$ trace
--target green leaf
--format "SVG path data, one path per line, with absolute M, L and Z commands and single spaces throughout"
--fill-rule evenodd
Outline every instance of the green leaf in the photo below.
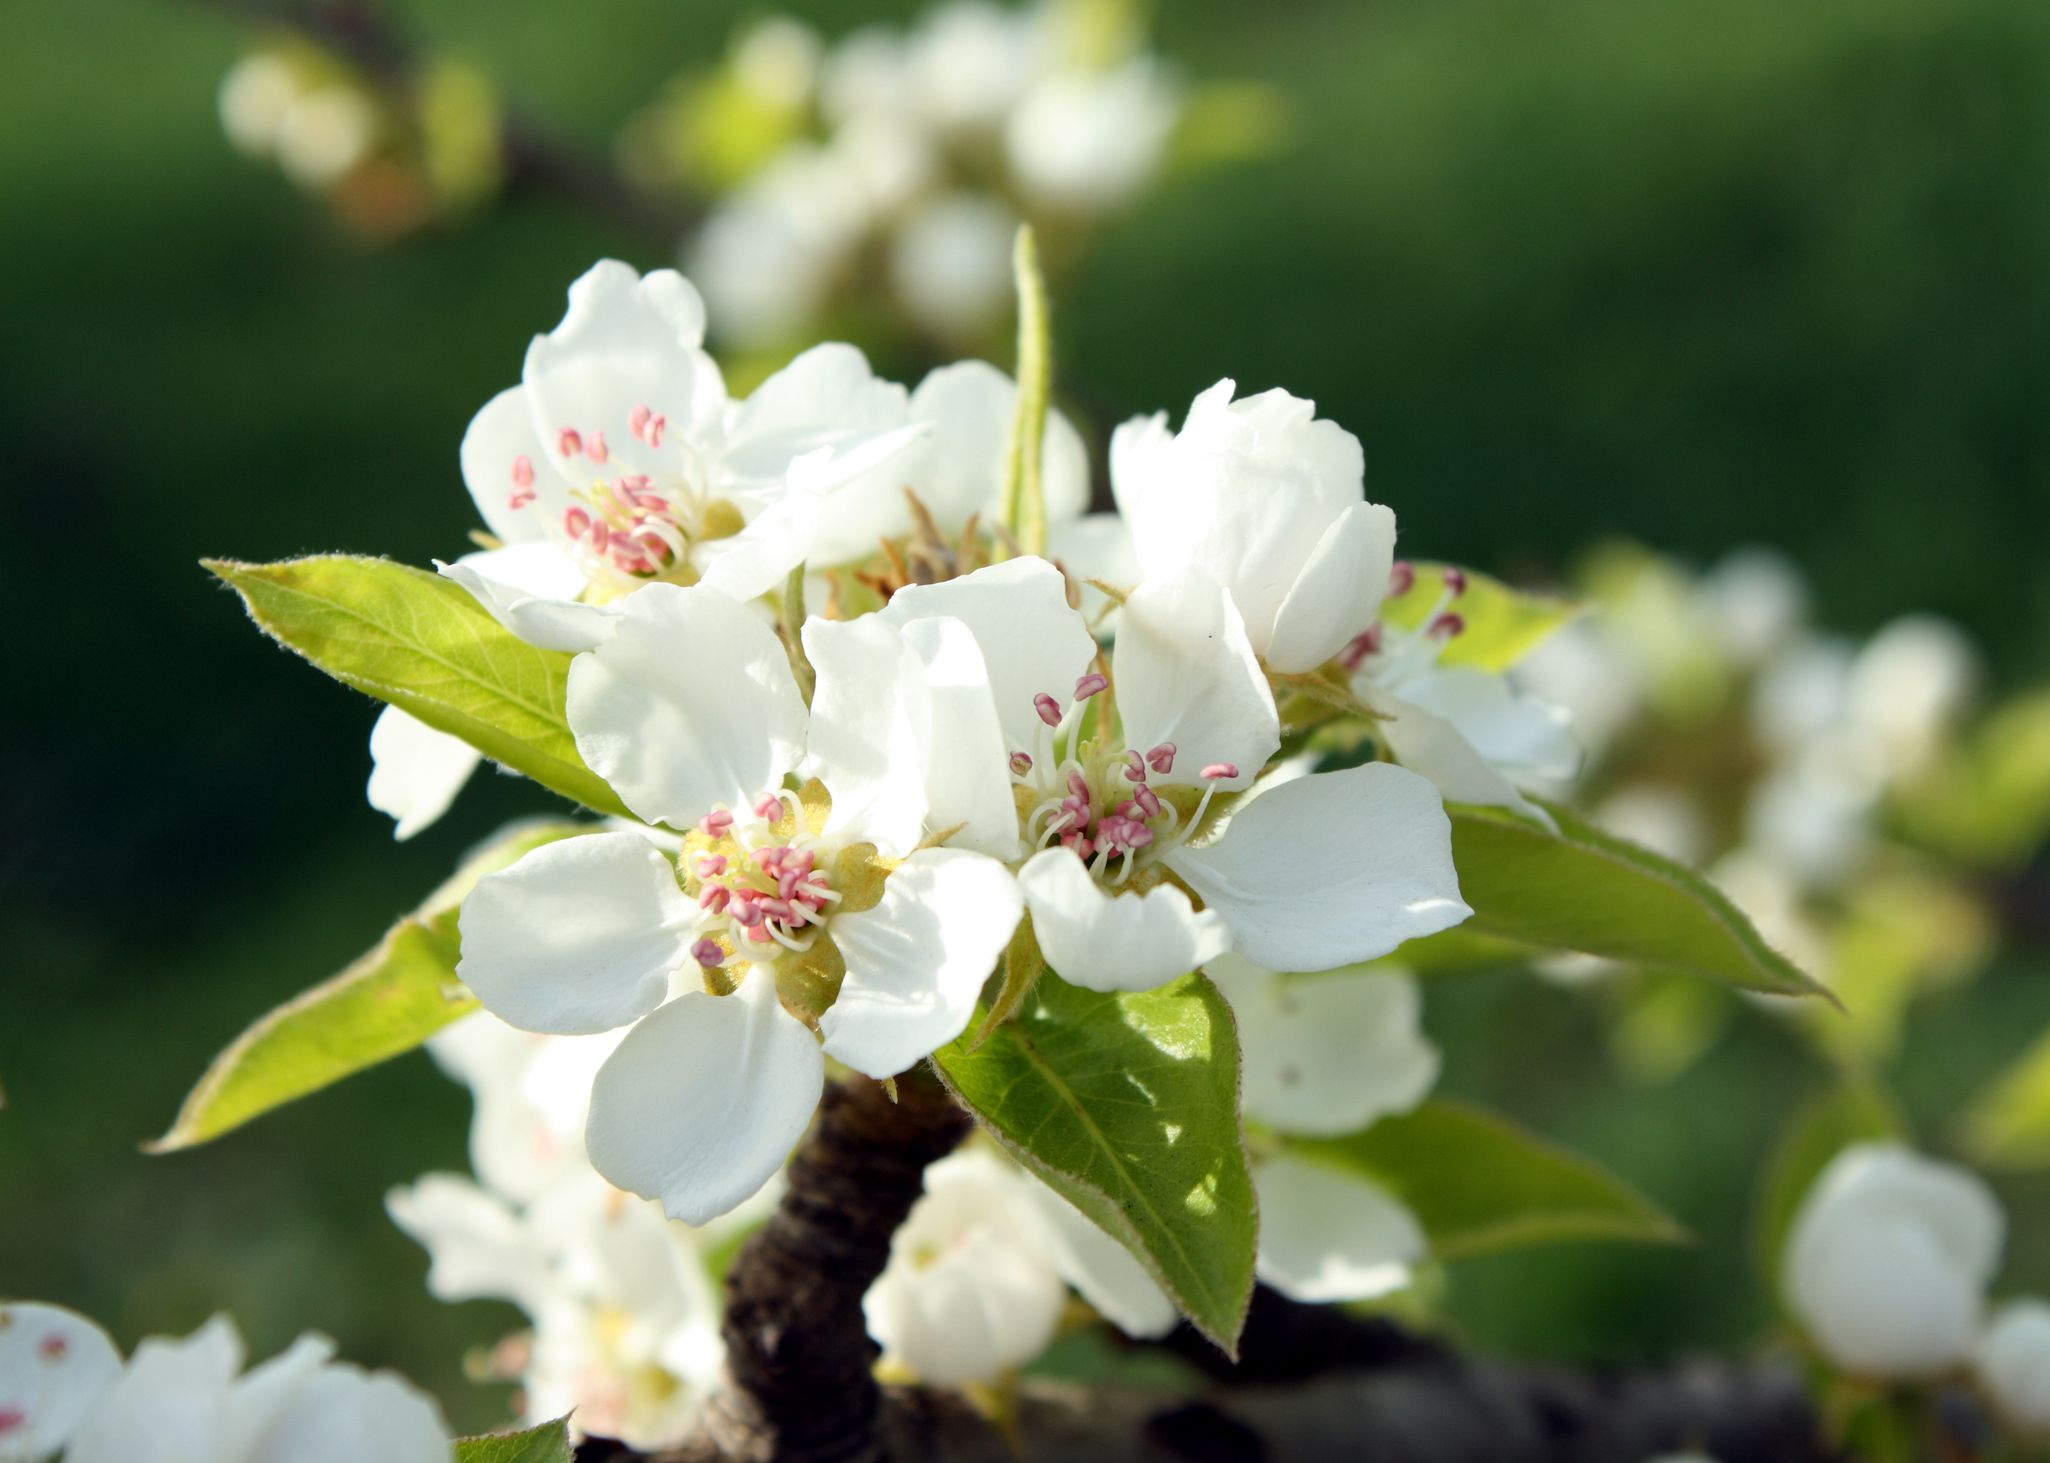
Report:
M 274 1109 L 414 1048 L 440 1029 L 476 1008 L 476 1002 L 457 980 L 459 904 L 480 877 L 510 865 L 534 847 L 592 831 L 589 825 L 553 823 L 522 829 L 483 848 L 365 954 L 340 973 L 266 1015 L 221 1052 L 187 1098 L 169 1132 L 146 1148 L 165 1153 L 206 1143 Z
M 1234 1352 L 1253 1286 L 1257 1212 L 1237 1111 L 1239 1070 L 1236 1028 L 1228 1005 L 1206 978 L 1193 973 L 1148 993 L 1099 994 L 1074 987 L 1049 972 L 1040 977 L 1014 1019 L 973 1050 L 965 1037 L 934 1053 L 944 1082 L 1009 1152 L 1135 1254 L 1198 1329 L 1229 1354 Z
M 1334 1140 L 1290 1140 L 1292 1153 L 1359 1175 L 1392 1193 L 1418 1218 L 1436 1258 L 1447 1260 L 1536 1244 L 1580 1240 L 1674 1243 L 1687 1239 L 1685 1231 L 1655 1205 L 1596 1164 L 1521 1129 L 1499 1117 L 1454 1101 L 1432 1100 L 1408 1113 L 1383 1118 L 1359 1134 Z
M 460 1439 L 455 1444 L 455 1463 L 570 1463 L 574 1456 L 569 1437 L 566 1417 L 523 1431 Z
M 1827 989 L 1772 949 L 1730 900 L 1700 875 L 1657 854 L 1602 831 L 1565 808 L 1546 803 L 1558 829 L 1556 834 L 1499 809 L 1451 806 L 1453 855 L 1462 894 L 1475 913 L 1466 927 L 1477 933 L 1708 977 L 1742 989 L 1786 995 L 1828 994 Z
M 2007 1170 L 2035 1169 L 2050 1164 L 2050 1030 L 2046 1032 L 1968 1103 L 1962 1123 L 1962 1138 L 1965 1149 L 1975 1163 L 1985 1167 Z
M 1884 1088 L 1869 1079 L 1845 1078 L 1800 1108 L 1784 1130 L 1764 1171 L 1754 1228 L 1754 1248 L 1770 1293 L 1776 1294 L 1779 1259 L 1792 1220 L 1809 1188 L 1838 1151 L 1859 1142 L 1908 1139 L 1907 1118 Z
M 1573 602 L 1518 590 L 1488 576 L 1465 569 L 1466 591 L 1444 606 L 1459 615 L 1465 627 L 1447 642 L 1439 662 L 1442 666 L 1464 666 L 1497 673 L 1516 663 L 1580 612 Z M 1411 630 L 1421 627 L 1441 601 L 1448 564 L 1414 563 L 1415 580 L 1406 594 L 1382 602 L 1382 620 L 1397 629 Z
M 570 655 L 533 648 L 507 631 L 461 587 L 438 575 L 387 560 L 329 554 L 262 566 L 207 559 L 203 565 L 237 591 L 260 629 L 339 680 L 470 744 L 482 754 L 593 810 L 624 817 L 632 816 L 606 783 L 587 767 L 578 753 L 563 710 Z

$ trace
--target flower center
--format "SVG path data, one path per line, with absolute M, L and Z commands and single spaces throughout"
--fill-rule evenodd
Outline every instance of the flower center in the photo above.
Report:
M 751 809 L 752 820 L 742 824 L 730 810 L 719 808 L 701 818 L 697 829 L 712 841 L 709 847 L 682 855 L 687 889 L 695 892 L 714 932 L 723 931 L 733 952 L 753 952 L 763 945 L 800 953 L 809 949 L 842 895 L 832 887 L 816 841 L 804 830 L 802 811 L 786 793 L 766 792 Z M 703 966 L 716 969 L 728 960 L 727 948 L 709 932 L 692 946 L 693 957 Z M 786 834 L 778 831 L 786 822 L 794 829 Z M 761 956 L 774 956 L 775 948 L 760 951 Z
M 637 581 L 687 577 L 691 544 L 729 536 L 742 526 L 738 510 L 729 502 L 712 499 L 705 488 L 706 475 L 687 441 L 672 445 L 684 467 L 676 477 L 658 479 L 645 473 L 619 473 L 608 477 L 599 471 L 613 460 L 604 433 L 564 426 L 552 442 L 565 476 L 594 470 L 590 485 L 570 490 L 573 501 L 562 509 L 557 526 L 573 553 L 597 577 L 605 572 Z M 661 448 L 669 425 L 665 417 L 639 404 L 627 416 L 631 436 L 652 451 Z M 534 462 L 522 454 L 512 462 L 509 507 L 519 510 L 536 501 Z
M 1141 752 L 1104 733 L 1108 715 L 1098 716 L 1096 734 L 1083 740 L 1077 727 L 1083 707 L 1109 686 L 1105 676 L 1092 672 L 1078 679 L 1072 703 L 1065 709 L 1051 693 L 1041 692 L 1032 701 L 1044 731 L 1035 734 L 1033 750 L 1011 752 L 1009 764 L 1027 839 L 1042 850 L 1057 841 L 1085 862 L 1093 876 L 1115 886 L 1189 839 L 1201 825 L 1219 783 L 1240 776 L 1237 765 L 1218 761 L 1204 766 L 1200 774 L 1206 785 L 1192 808 L 1177 803 L 1184 790 L 1171 788 L 1164 794 L 1149 785 L 1148 774 L 1164 776 L 1171 772 L 1180 749 L 1167 741 Z
M 1339 665 L 1350 674 L 1360 674 L 1385 685 L 1394 685 L 1435 665 L 1449 643 L 1466 629 L 1464 617 L 1449 607 L 1467 591 L 1467 576 L 1457 568 L 1447 568 L 1438 598 L 1410 630 L 1396 629 L 1380 618 L 1349 642 L 1338 656 Z M 1399 560 L 1392 568 L 1386 599 L 1397 602 L 1412 592 L 1417 582 L 1413 565 Z

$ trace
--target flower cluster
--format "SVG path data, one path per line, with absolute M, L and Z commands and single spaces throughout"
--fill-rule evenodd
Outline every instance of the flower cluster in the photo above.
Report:
M 181 1463 L 202 1458 L 227 1463 L 349 1463 L 373 1457 L 399 1463 L 450 1463 L 453 1437 L 433 1400 L 400 1378 L 335 1362 L 333 1343 L 310 1333 L 271 1360 L 243 1374 L 244 1346 L 231 1321 L 217 1316 L 186 1339 L 146 1339 L 125 1364 L 110 1337 L 90 1320 L 62 1308 L 34 1303 L 0 1303 L 0 1459 L 30 1463 L 61 1456 L 68 1463 Z
M 1896 1144 L 1872 1141 L 1840 1151 L 1814 1182 L 1793 1220 L 1782 1259 L 1782 1294 L 1818 1351 L 1834 1366 L 1869 1383 L 1924 1382 L 1969 1371 L 1997 1414 L 2022 1438 L 2050 1438 L 2050 1304 L 2038 1299 L 2014 1299 L 1987 1317 L 1985 1293 L 2001 1258 L 2006 1219 L 1989 1187 L 1968 1169 L 1924 1157 Z
M 1143 991 L 1235 953 L 1271 971 L 1320 971 L 1371 959 L 1464 919 L 1440 795 L 1428 779 L 1387 762 L 1281 777 L 1277 677 L 1377 678 L 1382 664 L 1340 665 L 1400 581 L 1390 510 L 1365 500 L 1358 441 L 1284 391 L 1237 400 L 1228 381 L 1199 397 L 1178 434 L 1153 418 L 1120 429 L 1111 458 L 1121 519 L 1075 521 L 1089 490 L 1067 427 L 1047 426 L 1048 517 L 1075 525 L 1116 601 L 1114 647 L 1103 650 L 1061 564 L 975 531 L 999 490 L 1014 387 L 979 362 L 942 369 L 913 393 L 876 379 L 851 347 L 818 346 L 736 404 L 701 346 L 702 312 L 687 282 L 606 263 L 577 283 L 564 324 L 533 343 L 522 385 L 486 405 L 464 442 L 465 477 L 500 545 L 443 568 L 517 635 L 570 652 L 566 715 L 581 754 L 643 824 L 548 844 L 480 883 L 461 909 L 462 977 L 494 1014 L 525 1030 L 573 1037 L 625 1030 L 592 1081 L 586 1143 L 597 1171 L 691 1224 L 726 1214 L 769 1180 L 811 1117 L 828 1057 L 882 1080 L 959 1035 L 1021 922 L 1054 975 L 1095 991 Z M 908 523 L 951 547 L 910 576 L 890 534 Z M 786 579 L 835 568 L 821 613 L 797 619 Z M 378 777 L 420 790 L 427 777 L 394 767 L 388 711 Z M 1429 669 L 1395 654 L 1410 689 Z

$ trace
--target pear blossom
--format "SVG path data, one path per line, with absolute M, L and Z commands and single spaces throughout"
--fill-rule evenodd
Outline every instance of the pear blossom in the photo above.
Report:
M 1110 451 L 1112 486 L 1145 579 L 1165 579 L 1198 568 L 1228 590 L 1254 653 L 1276 672 L 1308 672 L 1326 663 L 1373 620 L 1392 568 L 1396 521 L 1390 509 L 1364 499 L 1364 456 L 1358 439 L 1334 422 L 1316 417 L 1314 403 L 1277 389 L 1234 401 L 1235 383 L 1227 378 L 1196 397 L 1178 433 L 1169 430 L 1166 413 L 1128 421 L 1114 433 Z
M 86 1319 L 56 1307 L 28 1303 L 0 1306 L 0 1459 L 36 1460 L 61 1452 L 66 1463 L 353 1463 L 372 1457 L 397 1463 L 450 1463 L 454 1442 L 435 1402 L 392 1373 L 369 1372 L 335 1361 L 333 1343 L 310 1333 L 271 1361 L 242 1374 L 244 1347 L 231 1321 L 219 1315 L 186 1339 L 146 1339 L 124 1366 L 107 1336 Z
M 1397 761 L 1431 780 L 1448 801 L 1506 808 L 1550 827 L 1552 819 L 1519 791 L 1519 786 L 1567 782 L 1579 769 L 1581 754 L 1567 711 L 1517 689 L 1503 676 L 1468 666 L 1443 666 L 1443 653 L 1465 630 L 1456 606 L 1467 581 L 1458 569 L 1446 573 L 1437 601 L 1406 631 L 1378 618 L 1350 642 L 1338 658 L 1351 675 L 1354 692 L 1382 718 L 1375 727 Z M 1416 575 L 1410 564 L 1397 562 L 1391 571 L 1388 598 L 1397 602 L 1416 592 Z
M 8 1463 L 28 1463 L 55 1455 L 68 1442 L 121 1371 L 121 1359 L 113 1342 L 97 1324 L 63 1308 L 38 1303 L 0 1303 L 0 1459 Z
M 1787 1304 L 1819 1351 L 1835 1365 L 1857 1376 L 1875 1380 L 1928 1378 L 1966 1362 L 1978 1335 L 1984 1292 L 1998 1261 L 2005 1227 L 2001 1208 L 1984 1182 L 1963 1168 L 1921 1157 L 1896 1144 L 1872 1143 L 1847 1147 L 1822 1171 L 1795 1214 L 1782 1259 L 1781 1286 Z
M 398 1226 L 429 1250 L 429 1289 L 439 1300 L 503 1299 L 525 1310 L 534 1328 L 526 1343 L 501 1349 L 518 1359 L 522 1419 L 531 1426 L 573 1412 L 577 1427 L 648 1450 L 680 1443 L 718 1376 L 723 1360 L 717 1299 L 702 1259 L 700 1234 L 666 1219 L 655 1205 L 622 1194 L 586 1167 L 564 1177 L 530 1204 L 518 1206 L 458 1175 L 431 1174 L 388 1195 L 387 1209 Z
M 643 819 L 688 832 L 679 858 L 634 832 L 602 833 L 543 847 L 479 883 L 461 909 L 462 977 L 492 1012 L 526 1030 L 575 1035 L 632 1027 L 595 1075 L 585 1139 L 593 1165 L 621 1189 L 662 1200 L 670 1216 L 698 1224 L 733 1208 L 772 1176 L 808 1122 L 823 1083 L 823 1052 L 877 1079 L 896 1074 L 960 1032 L 1023 910 L 1016 882 L 999 861 L 968 846 L 928 846 L 932 834 L 986 834 L 992 810 L 956 773 L 963 752 L 934 734 L 983 676 L 972 638 L 956 625 L 903 636 L 879 620 L 806 623 L 801 640 L 818 679 L 809 712 L 776 635 L 744 606 L 710 586 L 653 585 L 625 602 L 613 635 L 571 665 L 566 713 L 583 757 Z
M 1392 968 L 1292 977 L 1261 968 L 1233 954 L 1207 963 L 1204 971 L 1231 1003 L 1240 1038 L 1243 1115 L 1283 1136 L 1332 1137 L 1364 1130 L 1381 1117 L 1413 1109 L 1431 1089 L 1439 1070 L 1438 1049 L 1419 1030 L 1420 997 L 1414 976 Z M 1297 1156 L 1286 1147 L 1254 1154 L 1253 1177 L 1262 1217 L 1255 1267 L 1262 1280 L 1298 1300 L 1314 1303 L 1371 1299 L 1406 1286 L 1428 1246 L 1418 1221 L 1393 1195 L 1359 1176 Z
M 863 1299 L 869 1332 L 883 1347 L 885 1364 L 906 1368 L 928 1383 L 951 1386 L 993 1382 L 1038 1356 L 1055 1336 L 1070 1285 L 1127 1335 L 1162 1336 L 1177 1323 L 1175 1307 L 1132 1256 L 1060 1196 L 986 1147 L 975 1145 L 929 1166 L 924 1175 L 925 1192 L 893 1235 L 889 1262 Z
M 1025 193 L 1056 209 L 1101 212 L 1136 192 L 1159 166 L 1179 114 L 1178 89 L 1153 57 L 1138 56 L 1106 70 L 1059 70 L 1033 85 L 1006 122 L 1005 145 L 1009 163 Z
M 1385 954 L 1403 941 L 1449 927 L 1466 917 L 1450 858 L 1449 827 L 1437 795 L 1423 779 L 1385 763 L 1304 777 L 1235 803 L 1229 818 L 1212 818 L 1218 796 L 1249 790 L 1280 744 L 1272 694 L 1230 596 L 1198 568 L 1143 582 L 1125 601 L 1109 675 L 1096 669 L 1097 647 L 1083 616 L 1069 606 L 1063 574 L 1044 559 L 1019 558 L 942 583 L 901 588 L 876 618 L 912 634 L 955 620 L 970 632 L 986 669 L 987 697 L 966 699 L 952 745 L 981 749 L 959 771 L 978 811 L 968 830 L 997 858 L 1024 858 L 1018 872 L 1040 951 L 1064 979 L 1097 990 L 1149 990 L 1232 949 L 1276 968 L 1321 970 Z M 1008 785 L 991 786 L 991 772 L 1008 767 Z
M 1975 1376 L 2000 1417 L 2020 1436 L 2037 1439 L 2050 1437 L 2050 1304 L 2036 1297 L 2007 1303 L 1998 1310 L 1976 1346 L 1973 1361 Z

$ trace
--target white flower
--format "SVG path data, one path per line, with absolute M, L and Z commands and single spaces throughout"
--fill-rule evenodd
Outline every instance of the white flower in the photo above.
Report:
M 0 1303 L 0 1461 L 16 1463 L 47 1458 L 63 1448 L 120 1372 L 119 1352 L 105 1332 L 86 1318 L 56 1306 L 32 1303 Z
M 302 90 L 301 80 L 291 63 L 276 53 L 258 52 L 241 58 L 223 78 L 217 96 L 217 108 L 224 132 L 235 147 L 247 155 L 261 157 L 274 151 L 281 123 Z
M 1001 318 L 1010 305 L 1012 289 L 1012 251 L 1018 225 L 1015 214 L 1000 200 L 958 191 L 926 199 L 908 213 L 890 243 L 889 263 L 891 283 L 906 312 L 922 328 L 943 338 L 969 337 Z
M 1025 193 L 1059 209 L 1099 212 L 1125 200 L 1156 171 L 1179 112 L 1176 90 L 1151 57 L 1140 56 L 1107 71 L 1066 71 L 1053 73 L 1036 84 L 1009 119 L 1005 133 L 1006 151 L 1013 172 Z
M 350 85 L 325 85 L 296 95 L 285 110 L 272 139 L 281 168 L 292 181 L 309 190 L 319 190 L 339 181 L 368 157 L 376 141 L 380 123 L 378 112 L 370 97 Z
M 509 1300 L 526 1312 L 535 1329 L 521 1377 L 523 1416 L 531 1425 L 574 1411 L 577 1426 L 648 1450 L 672 1446 L 683 1439 L 723 1362 L 718 1305 L 699 1253 L 697 1233 L 668 1221 L 654 1205 L 623 1195 L 587 1168 L 560 1176 L 549 1191 L 520 1208 L 458 1176 L 435 1173 L 390 1194 L 386 1205 L 396 1223 L 430 1252 L 429 1289 L 446 1302 L 485 1297 Z
M 642 818 L 691 830 L 680 864 L 635 833 L 594 834 L 543 847 L 480 883 L 462 907 L 462 977 L 496 1015 L 528 1030 L 580 1035 L 633 1026 L 596 1075 L 586 1139 L 593 1165 L 620 1188 L 662 1200 L 671 1216 L 698 1224 L 733 1207 L 773 1175 L 809 1120 L 823 1079 L 821 1050 L 877 1079 L 897 1073 L 959 1033 L 1022 911 L 1016 884 L 1000 863 L 966 847 L 922 847 L 929 833 L 985 826 L 989 779 L 970 787 L 959 769 L 976 751 L 953 738 L 954 701 L 975 695 L 981 668 L 965 629 L 940 625 L 910 636 L 879 620 L 807 623 L 802 640 L 818 679 L 809 715 L 776 635 L 745 607 L 712 588 L 658 585 L 627 600 L 613 636 L 571 665 L 567 712 L 582 755 Z M 784 789 L 800 768 L 831 798 Z M 816 1016 L 818 1037 L 783 1002 Z
M 1039 1355 L 1056 1333 L 1070 1284 L 1128 1335 L 1156 1336 L 1172 1328 L 1176 1318 L 1172 1304 L 1131 1255 L 1045 1185 L 981 1146 L 953 1154 L 925 1170 L 924 1194 L 892 1237 L 890 1260 L 863 1300 L 869 1332 L 884 1348 L 885 1359 L 909 1368 L 927 1383 L 952 1386 L 996 1380 Z
M 1978 1332 L 1984 1290 L 2002 1247 L 2004 1220 L 1994 1196 L 1980 1178 L 1961 1168 L 1921 1157 L 1893 1144 L 1861 1144 L 1841 1152 L 1818 1177 L 1794 1218 L 1782 1262 L 1781 1285 L 1787 1304 L 1824 1356 L 1847 1372 L 1872 1379 L 1919 1378 L 1938 1374 L 1966 1360 Z
M 1170 432 L 1165 413 L 1126 422 L 1114 435 L 1111 448 L 1112 485 L 1146 579 L 1168 579 L 1191 567 L 1201 569 L 1229 591 L 1254 653 L 1279 672 L 1305 672 L 1324 664 L 1374 619 L 1392 564 L 1396 524 L 1391 510 L 1363 498 L 1364 460 L 1358 439 L 1331 421 L 1315 418 L 1314 404 L 1277 389 L 1234 402 L 1234 383 L 1225 379 L 1196 398 L 1179 433 Z
M 2017 1432 L 2032 1439 L 2050 1436 L 2050 1303 L 2034 1298 L 2006 1303 L 1995 1315 L 1976 1348 L 1974 1364 L 1979 1381 L 2001 1417 Z
M 1448 801 L 1506 808 L 1550 827 L 1552 819 L 1519 791 L 1518 784 L 1555 785 L 1572 779 L 1582 756 L 1565 710 L 1519 691 L 1503 676 L 1467 666 L 1442 666 L 1440 657 L 1466 628 L 1455 606 L 1466 585 L 1462 574 L 1450 570 L 1436 603 L 1406 632 L 1377 619 L 1349 644 L 1340 659 L 1353 676 L 1353 690 L 1383 718 L 1375 726 L 1398 762 L 1430 780 Z M 1387 597 L 1397 601 L 1415 592 L 1416 576 L 1408 563 L 1395 564 Z
M 0 1460 L 40 1459 L 63 1447 L 66 1463 L 357 1463 L 369 1457 L 396 1463 L 450 1463 L 453 1439 L 433 1400 L 390 1373 L 370 1373 L 333 1361 L 333 1343 L 309 1333 L 279 1356 L 242 1376 L 243 1346 L 231 1322 L 218 1316 L 185 1340 L 146 1339 L 124 1368 L 106 1335 L 85 1319 L 54 1307 L 24 1304 L 0 1307 Z
M 1412 1109 L 1427 1095 L 1439 1072 L 1439 1052 L 1419 1029 L 1420 996 L 1413 976 L 1394 970 L 1349 971 L 1313 976 L 1278 975 L 1229 954 L 1205 966 L 1205 973 L 1231 1001 L 1241 1046 L 1242 1112 L 1284 1135 L 1336 1136 L 1359 1131 L 1384 1116 Z M 1252 1169 L 1262 1217 L 1257 1260 L 1260 1278 L 1296 1299 L 1311 1302 L 1370 1299 L 1404 1287 L 1427 1248 L 1415 1217 L 1390 1194 L 1362 1178 L 1282 1152 L 1257 1155 Z
M 1436 794 L 1421 778 L 1386 764 L 1304 777 L 1240 803 L 1220 833 L 1206 820 L 1215 794 L 1247 790 L 1280 745 L 1273 699 L 1232 599 L 1198 569 L 1146 581 L 1125 602 L 1109 678 L 1093 670 L 1097 647 L 1082 616 L 1068 605 L 1063 575 L 1045 560 L 1021 557 L 944 583 L 900 589 L 876 618 L 922 635 L 948 620 L 964 624 L 980 650 L 991 704 L 965 707 L 955 745 L 977 749 L 959 768 L 991 832 L 984 849 L 1006 859 L 1005 842 L 1028 855 L 1018 875 L 1048 965 L 1072 982 L 1097 990 L 1147 990 L 1233 949 L 1274 968 L 1321 970 L 1384 954 L 1405 940 L 1446 928 L 1466 917 L 1450 858 L 1449 827 Z M 1008 762 L 1009 786 L 990 787 L 989 771 Z

